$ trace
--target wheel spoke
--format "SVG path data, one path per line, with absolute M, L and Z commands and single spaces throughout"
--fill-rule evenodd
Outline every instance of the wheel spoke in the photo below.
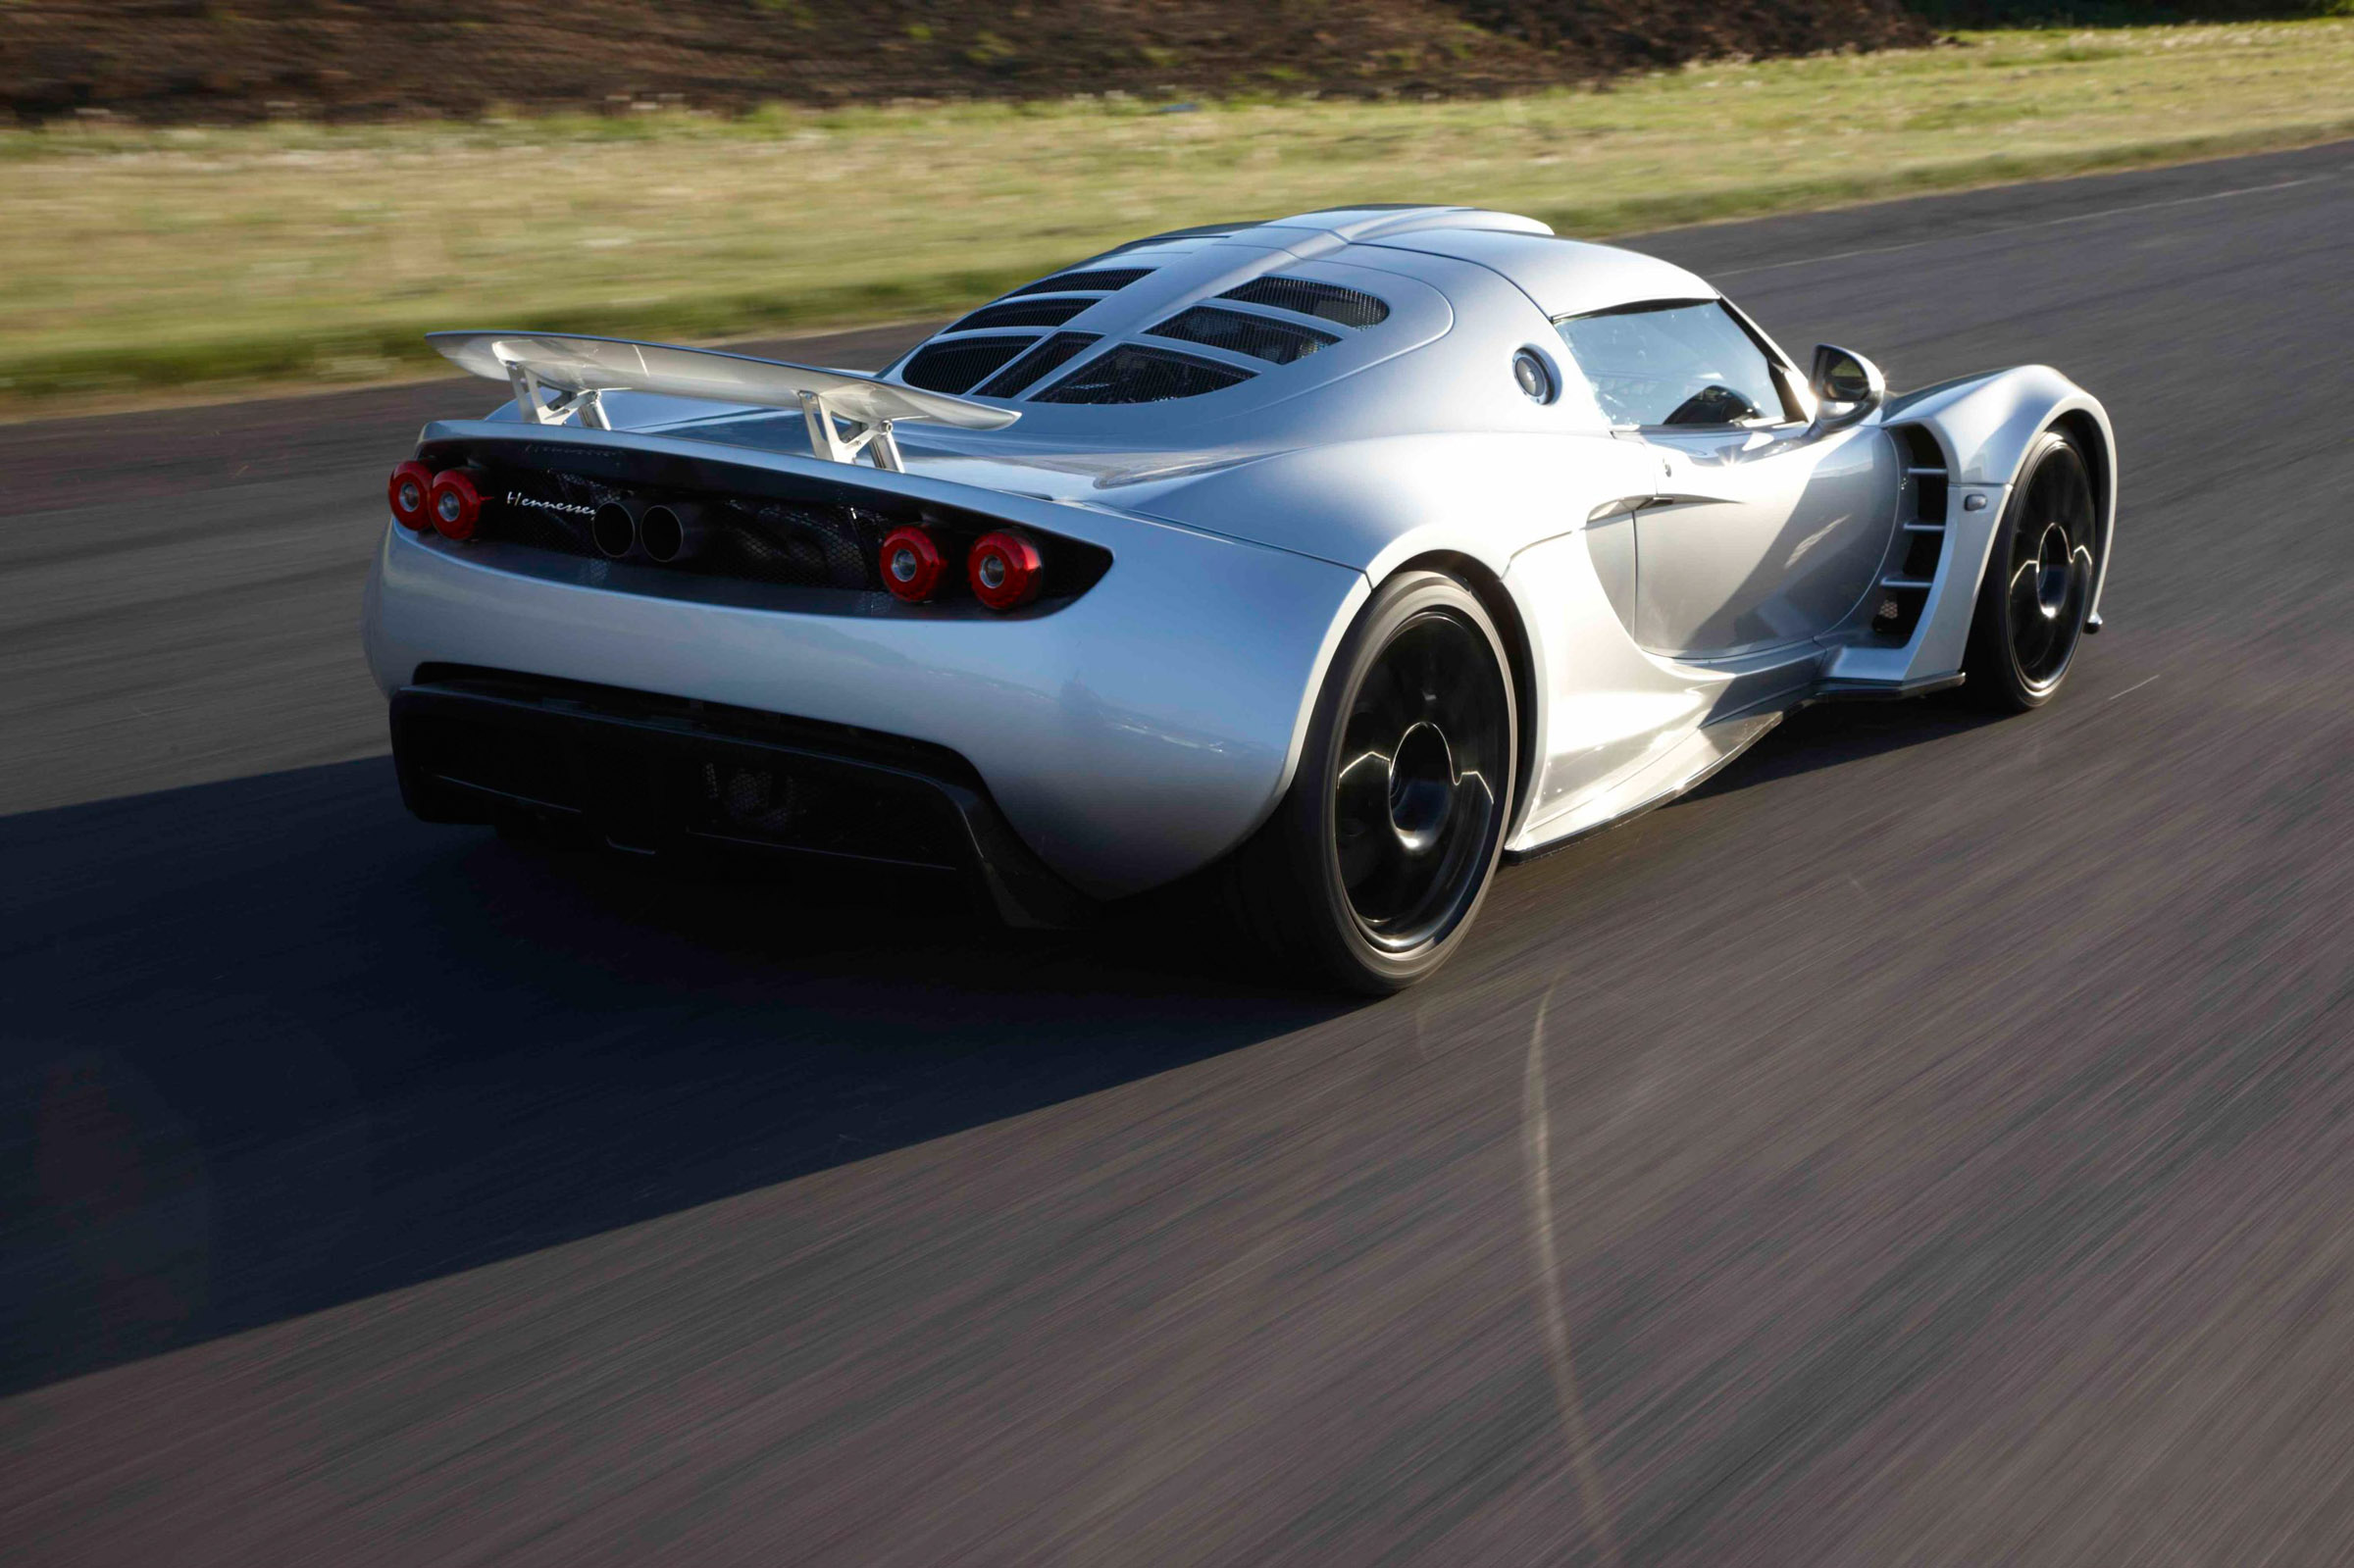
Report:
M 2011 569 L 2011 613 L 2014 625 L 2031 619 L 2043 619 L 2040 590 L 2043 580 L 2043 564 L 2032 555 Z
M 1465 772 L 1458 782 L 1454 814 L 1450 826 L 1450 835 L 1484 835 L 1486 827 L 1496 810 L 1496 800 L 1485 774 L 1480 772 Z
M 1384 753 L 1366 750 L 1341 769 L 1335 790 L 1336 841 L 1341 860 L 1344 885 L 1354 888 L 1365 881 L 1398 846 L 1389 819 L 1388 792 L 1389 757 Z
M 2032 678 L 2037 664 L 2048 651 L 2054 628 L 2052 622 L 2042 612 L 2039 595 L 2040 564 L 2030 557 L 2016 568 L 2009 596 L 2013 650 L 2022 672 Z
M 2019 678 L 2032 686 L 2049 686 L 2064 672 L 2080 633 L 2096 574 L 2094 506 L 2089 478 L 2073 447 L 2057 446 L 2040 458 L 2018 499 L 2007 540 L 2010 575 L 2003 599 L 2011 656 Z
M 1488 760 L 1477 754 L 1477 744 L 1484 736 L 1484 729 L 1477 721 L 1486 719 L 1482 678 L 1477 668 L 1466 661 L 1458 661 L 1442 680 L 1437 709 L 1443 723 L 1451 729 L 1458 750 L 1458 766 L 1476 766 Z
M 1459 910 L 1464 893 L 1484 873 L 1500 809 L 1488 776 L 1504 759 L 1502 674 L 1485 639 L 1452 612 L 1432 612 L 1401 626 L 1360 681 L 1342 738 L 1344 759 L 1333 784 L 1334 854 L 1348 901 L 1370 938 L 1386 946 L 1410 946 Z
M 1417 695 L 1408 690 L 1408 677 L 1394 665 L 1384 662 L 1366 683 L 1359 699 L 1359 712 L 1365 721 L 1364 735 L 1386 755 L 1397 739 L 1419 715 L 1420 703 Z

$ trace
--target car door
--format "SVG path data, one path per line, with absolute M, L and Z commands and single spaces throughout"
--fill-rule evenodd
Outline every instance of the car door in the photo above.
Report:
M 1742 320 L 1717 300 L 1658 301 L 1558 323 L 1565 347 L 1621 437 L 1656 457 L 1655 499 L 1635 518 L 1636 577 L 1629 632 L 1647 651 L 1693 659 L 1726 657 L 1806 641 L 1840 622 L 1867 592 L 1885 552 L 1903 469 L 1893 444 L 1875 426 L 1814 431 L 1793 389 L 1794 381 Z

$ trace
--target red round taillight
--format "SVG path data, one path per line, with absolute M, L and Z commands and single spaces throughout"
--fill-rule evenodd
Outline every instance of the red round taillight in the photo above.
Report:
M 422 531 L 431 526 L 428 506 L 430 492 L 434 480 L 433 471 L 423 463 L 412 460 L 400 464 L 393 470 L 388 482 L 388 501 L 395 520 L 411 530 Z
M 911 526 L 896 529 L 884 540 L 879 557 L 884 583 L 896 597 L 911 603 L 924 601 L 932 595 L 945 569 L 945 560 L 929 534 L 923 529 Z
M 463 540 L 473 536 L 484 501 L 471 477 L 460 469 L 439 473 L 433 481 L 428 499 L 429 516 L 433 526 L 444 536 L 453 540 Z
M 975 542 L 968 558 L 968 577 L 975 596 L 993 610 L 1009 610 L 1034 599 L 1043 581 L 1043 560 L 1036 546 L 1026 537 L 1006 531 L 988 533 Z

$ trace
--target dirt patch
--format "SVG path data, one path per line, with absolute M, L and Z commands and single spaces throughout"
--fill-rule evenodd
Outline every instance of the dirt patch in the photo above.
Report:
M 806 0 L 478 0 L 460 10 L 433 0 L 21 0 L 0 6 L 0 109 L 26 125 L 99 111 L 150 123 L 235 122 L 279 116 L 361 119 L 478 114 L 490 108 L 625 110 L 651 104 L 733 112 L 769 101 L 826 104 L 947 98 L 1023 99 L 1116 91 L 1151 97 L 1266 92 L 1357 96 L 1482 95 L 1579 81 L 1709 56 L 1785 54 L 1919 44 L 1931 33 L 1896 0 L 1763 0 L 1699 6 L 1684 0 L 878 0 L 850 7 Z

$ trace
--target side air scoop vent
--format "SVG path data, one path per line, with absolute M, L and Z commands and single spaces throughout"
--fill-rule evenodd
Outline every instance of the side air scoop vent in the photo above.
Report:
M 1944 560 L 1948 529 L 1949 468 L 1935 438 L 1919 426 L 1899 426 L 1892 430 L 1907 466 L 1900 490 L 1898 530 L 1874 591 L 1870 630 L 1875 635 L 1899 644 L 1910 641 Z
M 1352 329 L 1371 328 L 1386 320 L 1390 308 L 1379 298 L 1359 291 L 1308 279 L 1272 276 L 1257 278 L 1223 293 L 1220 298 L 1284 310 L 1328 321 Z
M 1288 364 L 1340 341 L 1338 334 L 1252 314 L 1198 305 L 1151 329 L 1151 335 L 1196 342 L 1278 364 Z

